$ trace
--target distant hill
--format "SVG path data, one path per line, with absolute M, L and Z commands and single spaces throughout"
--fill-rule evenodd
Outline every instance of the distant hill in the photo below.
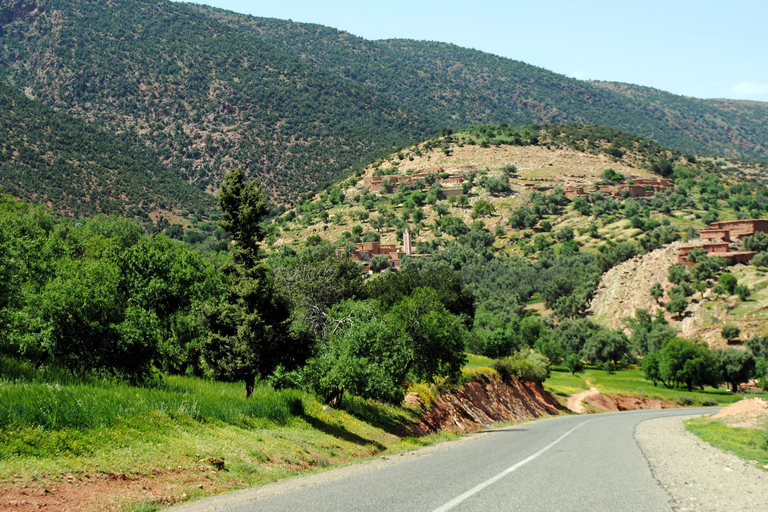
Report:
M 151 213 L 160 214 L 183 208 L 196 209 L 213 205 L 214 198 L 190 185 L 159 162 L 147 148 L 90 126 L 83 121 L 63 112 L 56 112 L 0 84 L 0 189 L 16 197 L 48 204 L 58 212 L 71 216 L 91 216 L 95 214 L 113 214 L 148 220 Z
M 0 80 L 53 107 L 100 124 L 115 132 L 129 131 L 138 134 L 166 165 L 178 167 L 198 188 L 211 190 L 228 167 L 239 166 L 261 179 L 274 200 L 294 201 L 300 192 L 336 177 L 341 171 L 378 153 L 422 136 L 426 128 L 432 126 L 421 114 L 304 62 L 248 33 L 232 28 L 185 5 L 163 1 L 133 0 L 106 2 L 95 0 L 2 0 L 0 40 Z
M 643 135 L 682 152 L 768 158 L 768 104 L 685 98 L 647 88 L 575 80 L 524 63 L 448 44 L 402 40 L 368 41 L 327 27 L 247 16 L 200 6 L 157 0 L 0 0 L 0 81 L 49 106 L 142 141 L 167 168 L 174 169 L 201 190 L 214 191 L 227 168 L 238 166 L 261 180 L 276 203 L 295 204 L 306 191 L 325 187 L 353 167 L 360 167 L 395 149 L 435 134 L 443 125 L 456 129 L 479 123 L 507 123 L 518 127 L 532 122 L 601 124 Z
M 324 26 L 273 19 L 245 16 L 202 6 L 200 10 L 234 26 L 257 33 L 262 39 L 323 69 L 335 72 L 351 81 L 368 86 L 391 99 L 418 109 L 448 126 L 461 127 L 476 123 L 545 124 L 577 123 L 605 125 L 649 137 L 665 145 L 684 152 L 727 155 L 733 157 L 768 157 L 768 103 L 721 100 L 704 100 L 676 95 L 650 88 L 610 82 L 591 82 L 572 79 L 529 64 L 445 43 L 407 40 L 370 41 Z

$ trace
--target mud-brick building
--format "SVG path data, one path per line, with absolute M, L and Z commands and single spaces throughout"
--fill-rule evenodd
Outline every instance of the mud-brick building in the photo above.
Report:
M 350 256 L 351 260 L 360 262 L 363 266 L 364 271 L 370 270 L 371 261 L 374 256 L 381 255 L 387 256 L 388 263 L 388 267 L 399 270 L 401 265 L 403 255 L 413 256 L 411 235 L 407 228 L 403 235 L 403 247 L 392 244 L 381 244 L 378 242 L 367 242 L 356 244 L 356 249 Z
M 727 265 L 734 265 L 738 263 L 747 264 L 758 253 L 755 251 L 738 251 L 730 252 L 730 244 L 726 242 L 716 242 L 714 243 L 707 243 L 699 245 L 684 246 L 679 249 L 678 256 L 678 262 L 686 266 L 691 267 L 695 266 L 694 262 L 688 260 L 688 256 L 692 250 L 699 248 L 705 249 L 709 257 L 719 257 L 726 260 Z
M 425 179 L 430 175 L 438 173 L 442 174 L 446 171 L 441 167 L 430 168 L 408 175 L 396 175 L 374 176 L 365 177 L 361 180 L 362 186 L 373 192 L 378 193 L 385 188 L 385 182 L 389 182 L 396 186 L 401 183 L 404 183 L 411 186 L 420 180 Z M 437 177 L 434 181 L 442 186 L 460 186 L 465 180 L 464 175 L 450 175 L 446 177 Z M 453 192 L 449 195 L 459 195 L 463 192 Z M 459 188 L 454 190 L 463 190 Z
M 768 220 L 758 219 L 744 219 L 746 220 L 724 221 L 711 223 L 709 228 L 700 230 L 700 238 L 710 240 L 721 240 L 729 242 L 738 240 L 746 236 L 751 236 L 758 232 L 768 233 Z
M 615 198 L 623 197 L 625 194 L 633 198 L 653 197 L 657 193 L 674 188 L 674 182 L 664 179 L 636 178 L 630 183 L 624 183 L 616 185 L 607 185 L 599 186 L 596 190 Z M 589 192 L 582 186 L 573 186 L 565 188 L 565 195 L 570 199 L 588 196 Z

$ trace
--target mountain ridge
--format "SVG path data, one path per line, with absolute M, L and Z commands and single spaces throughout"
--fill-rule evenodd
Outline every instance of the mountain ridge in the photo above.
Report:
M 0 81 L 53 108 L 61 110 L 148 146 L 163 164 L 202 190 L 214 192 L 227 169 L 241 166 L 249 177 L 258 177 L 270 197 L 278 206 L 296 204 L 306 192 L 318 190 L 383 155 L 433 135 L 443 126 L 459 129 L 476 124 L 582 123 L 607 125 L 651 138 L 682 152 L 768 158 L 768 104 L 689 99 L 628 84 L 600 85 L 569 78 L 535 66 L 446 43 L 424 42 L 397 39 L 370 41 L 327 27 L 244 15 L 203 6 L 157 0 L 123 0 L 105 3 L 92 0 L 0 0 Z

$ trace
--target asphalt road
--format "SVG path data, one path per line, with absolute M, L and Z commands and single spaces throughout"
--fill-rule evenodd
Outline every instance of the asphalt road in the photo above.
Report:
M 635 425 L 643 420 L 660 417 L 712 413 L 716 408 L 651 410 L 551 418 L 490 431 L 465 442 L 393 463 L 337 477 L 331 472 L 325 477 L 302 483 L 301 477 L 289 485 L 279 484 L 260 492 L 246 491 L 182 506 L 177 510 L 244 512 L 281 511 L 422 511 L 426 512 L 469 511 L 671 511 L 669 497 L 652 476 L 650 469 L 633 436 Z

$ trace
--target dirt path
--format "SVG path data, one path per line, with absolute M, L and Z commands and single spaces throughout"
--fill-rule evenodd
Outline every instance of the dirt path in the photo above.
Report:
M 570 396 L 567 401 L 566 406 L 569 410 L 575 413 L 580 414 L 584 413 L 585 409 L 583 404 L 583 400 L 590 396 L 592 396 L 600 394 L 599 390 L 595 387 L 592 387 L 588 390 L 586 390 Z

